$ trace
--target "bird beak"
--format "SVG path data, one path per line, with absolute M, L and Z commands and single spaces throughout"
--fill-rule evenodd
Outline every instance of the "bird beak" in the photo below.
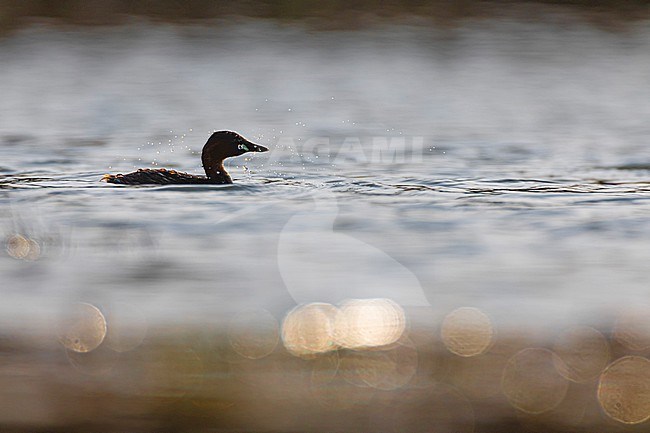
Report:
M 263 146 L 248 142 L 247 145 L 248 148 L 250 152 L 267 152 L 269 149 Z

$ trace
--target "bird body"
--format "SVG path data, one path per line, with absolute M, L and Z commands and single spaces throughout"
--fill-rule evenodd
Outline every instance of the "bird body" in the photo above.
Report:
M 103 177 L 103 180 L 109 183 L 129 185 L 148 184 L 211 184 L 218 183 L 205 176 L 199 176 L 187 173 L 163 169 L 139 169 L 133 173 L 112 175 L 108 174 Z M 233 183 L 231 182 L 217 182 L 220 183 Z
M 202 161 L 206 176 L 199 176 L 187 173 L 164 169 L 142 169 L 126 174 L 106 175 L 101 179 L 109 183 L 129 185 L 156 184 L 160 185 L 173 184 L 230 184 L 234 182 L 223 166 L 223 161 L 227 158 L 241 155 L 248 152 L 267 152 L 268 148 L 250 142 L 237 133 L 230 131 L 219 131 L 212 134 L 204 146 L 202 153 Z

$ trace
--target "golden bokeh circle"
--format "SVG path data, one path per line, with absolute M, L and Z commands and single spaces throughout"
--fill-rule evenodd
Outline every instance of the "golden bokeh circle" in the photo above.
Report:
M 244 358 L 253 359 L 259 359 L 269 355 L 274 351 L 278 343 L 280 334 L 279 326 L 278 322 L 275 318 L 269 311 L 261 309 L 238 313 L 230 322 L 228 328 L 228 336 L 229 342 L 234 351 Z
M 597 394 L 599 403 L 606 414 L 615 420 L 627 424 L 638 424 L 650 419 L 650 359 L 638 356 L 626 356 L 615 361 L 606 368 L 601 375 Z
M 96 307 L 87 303 L 76 303 L 66 313 L 59 327 L 59 340 L 63 346 L 70 350 L 81 353 L 89 352 L 97 348 L 103 341 L 107 332 L 107 323 L 101 311 Z
M 443 342 L 449 351 L 457 355 L 465 357 L 470 357 L 479 355 L 487 351 L 493 342 L 494 334 L 494 329 L 491 321 L 489 317 L 479 309 L 470 307 L 461 307 L 449 313 L 443 321 L 441 335 Z
M 9 256 L 18 260 L 33 261 L 37 260 L 40 257 L 41 251 L 40 245 L 34 240 L 19 234 L 15 234 L 7 238 L 6 245 L 6 250 Z
M 556 371 L 556 362 L 562 362 L 552 351 L 542 348 L 528 348 L 520 351 L 510 358 L 503 371 L 501 385 L 502 391 L 512 406 L 521 411 L 531 414 L 539 414 L 550 411 L 560 404 L 566 396 L 569 382 Z
M 27 257 L 27 260 L 34 261 L 38 259 L 40 257 L 41 253 L 41 248 L 38 242 L 32 239 L 30 239 L 30 252 Z
M 650 308 L 644 309 L 637 309 L 626 312 L 619 317 L 616 323 L 613 336 L 620 344 L 633 351 L 642 351 L 650 348 Z
M 355 350 L 369 348 L 385 346 L 395 343 L 404 333 L 406 329 L 406 318 L 404 309 L 392 300 L 381 298 L 375 299 L 360 299 L 348 300 L 341 305 L 335 320 L 335 335 L 336 341 L 341 347 Z
M 323 303 L 313 303 L 299 306 L 290 311 L 286 316 L 282 324 L 281 334 L 283 343 L 288 352 L 296 356 L 307 357 L 337 349 L 337 347 L 334 336 L 334 323 L 338 310 L 334 305 Z
M 597 330 L 591 327 L 585 326 L 577 326 L 566 330 L 557 337 L 553 349 L 558 358 L 554 358 L 557 371 L 565 378 L 575 382 L 582 383 L 588 382 L 597 378 L 606 366 L 610 358 L 610 351 L 608 342 L 605 336 Z

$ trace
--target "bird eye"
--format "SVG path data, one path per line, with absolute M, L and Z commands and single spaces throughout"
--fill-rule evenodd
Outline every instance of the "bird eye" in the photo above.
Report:
M 238 147 L 239 150 L 242 150 L 249 151 L 249 148 L 244 144 L 239 144 Z

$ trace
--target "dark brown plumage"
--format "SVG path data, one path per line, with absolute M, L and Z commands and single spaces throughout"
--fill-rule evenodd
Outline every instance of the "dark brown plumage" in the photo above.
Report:
M 103 177 L 103 180 L 110 183 L 131 185 L 148 184 L 204 184 L 215 183 L 210 178 L 203 176 L 199 176 L 173 170 L 162 169 L 139 169 L 133 173 L 112 175 L 108 174 Z M 233 183 L 231 182 L 217 182 L 220 183 Z
M 248 152 L 267 152 L 268 148 L 250 142 L 237 133 L 230 131 L 219 131 L 212 134 L 204 146 L 202 153 L 202 161 L 206 176 L 201 176 L 164 169 L 142 169 L 126 174 L 106 175 L 101 179 L 109 183 L 131 185 L 154 184 L 232 184 L 232 179 L 223 166 L 224 159 L 241 155 Z

